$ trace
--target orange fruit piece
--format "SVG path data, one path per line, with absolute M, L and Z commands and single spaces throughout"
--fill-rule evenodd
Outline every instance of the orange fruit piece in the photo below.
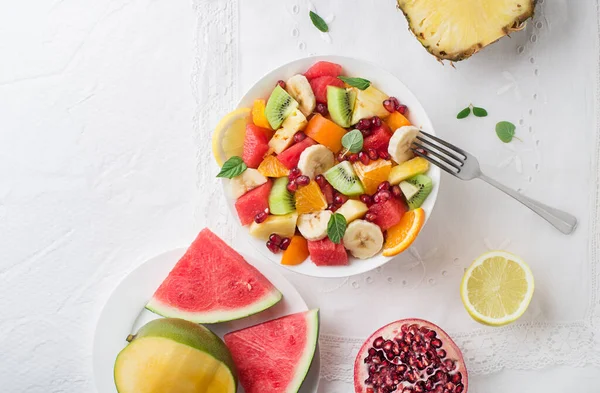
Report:
M 281 177 L 288 176 L 290 170 L 282 164 L 276 157 L 272 155 L 267 155 L 264 159 L 260 164 L 257 169 L 259 173 L 266 177 L 270 177 L 277 178 Z
M 346 134 L 346 130 L 335 123 L 319 114 L 315 114 L 308 123 L 306 129 L 304 130 L 305 134 L 319 143 L 325 146 L 335 153 L 339 152 L 342 148 L 341 138 Z
M 420 231 L 425 221 L 425 211 L 421 208 L 417 208 L 417 209 L 406 212 L 402 217 L 399 223 L 387 230 L 387 234 L 382 253 L 385 256 L 394 256 L 404 251 L 413 243 Z
M 392 167 L 391 161 L 387 160 L 380 159 L 372 161 L 366 166 L 362 162 L 358 161 L 353 164 L 355 171 L 365 188 L 365 193 L 372 195 L 377 191 L 377 188 L 382 182 L 387 181 Z
M 284 252 L 281 260 L 281 264 L 286 265 L 297 265 L 303 262 L 308 258 L 309 254 L 308 245 L 307 240 L 303 237 L 299 235 L 294 235 L 291 239 L 291 241 L 288 247 Z
M 410 121 L 403 115 L 399 112 L 396 111 L 392 113 L 385 119 L 385 121 L 392 131 L 393 132 L 394 132 L 399 128 L 405 126 L 411 125 Z
M 327 206 L 327 202 L 317 183 L 312 180 L 309 184 L 303 187 L 299 187 L 295 194 L 295 203 L 298 214 L 304 214 L 324 210 Z
M 256 99 L 253 104 L 252 111 L 251 110 L 252 116 L 252 121 L 256 126 L 272 130 L 270 125 L 265 114 L 265 110 L 266 106 L 265 100 L 261 99 Z

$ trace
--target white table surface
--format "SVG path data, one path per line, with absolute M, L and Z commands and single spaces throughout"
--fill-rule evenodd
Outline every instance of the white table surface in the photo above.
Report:
M 0 385 L 5 392 L 50 393 L 94 391 L 90 362 L 93 331 L 100 309 L 119 280 L 136 265 L 163 251 L 188 244 L 200 228 L 211 225 L 230 237 L 235 231 L 219 199 L 220 193 L 213 178 L 206 175 L 217 167 L 197 168 L 198 139 L 194 132 L 195 103 L 191 78 L 196 64 L 196 14 L 189 2 L 126 0 L 86 2 L 74 0 L 0 2 L 0 236 L 2 248 L 0 266 Z M 543 391 L 548 392 L 597 392 L 600 378 L 597 368 L 557 366 L 537 371 L 504 370 L 471 378 L 471 392 Z M 309 285 L 297 285 L 311 306 L 319 306 L 319 299 Z M 264 65 L 267 70 L 290 59 L 283 54 L 281 60 L 270 56 Z M 242 72 L 244 88 L 260 75 Z M 329 332 L 339 332 L 343 327 L 328 325 L 323 328 Z M 269 8 L 273 2 L 262 1 L 256 7 Z M 293 284 L 306 282 L 288 275 Z M 593 97 L 592 81 L 587 95 Z M 212 121 L 223 114 L 214 112 Z

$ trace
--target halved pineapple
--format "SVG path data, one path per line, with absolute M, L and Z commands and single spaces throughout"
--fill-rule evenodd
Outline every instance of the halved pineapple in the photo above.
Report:
M 398 0 L 398 6 L 406 16 L 411 30 L 426 49 L 438 59 L 456 61 L 464 60 L 483 48 L 514 31 L 523 29 L 525 20 L 532 17 L 536 0 Z

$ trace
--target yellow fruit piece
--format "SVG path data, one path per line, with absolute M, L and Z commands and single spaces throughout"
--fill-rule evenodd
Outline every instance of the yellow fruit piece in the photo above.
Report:
M 348 199 L 338 210 L 337 208 L 336 213 L 342 214 L 345 218 L 348 224 L 349 223 L 364 216 L 367 212 L 368 208 L 366 204 L 358 200 Z
M 387 230 L 387 234 L 382 253 L 385 256 L 394 256 L 406 250 L 414 241 L 418 235 L 425 221 L 425 211 L 421 208 L 417 208 L 417 209 L 406 212 L 402 217 L 400 222 Z
M 267 177 L 271 177 L 275 178 L 287 176 L 289 173 L 289 169 L 282 164 L 277 158 L 269 154 L 261 163 L 257 169 L 263 176 Z
M 226 160 L 234 156 L 242 156 L 245 133 L 246 126 L 250 112 L 250 108 L 241 108 L 231 112 L 223 117 L 214 130 L 212 138 L 212 151 L 217 164 L 221 167 Z
M 399 112 L 395 111 L 389 115 L 387 119 L 385 119 L 385 123 L 389 126 L 393 133 L 394 132 L 401 127 L 411 125 L 410 121 L 403 115 Z
M 253 104 L 252 111 L 252 121 L 256 126 L 272 130 L 272 129 L 266 117 L 265 112 L 266 102 L 262 99 L 256 99 Z
M 264 222 L 259 224 L 253 221 L 249 228 L 250 235 L 261 240 L 268 240 L 269 236 L 274 233 L 284 237 L 291 237 L 295 234 L 296 224 L 298 217 L 297 211 L 286 215 L 270 215 Z
M 425 159 L 421 157 L 415 157 L 396 166 L 392 168 L 387 179 L 391 185 L 396 185 L 405 180 L 419 174 L 422 174 L 428 171 L 429 167 L 429 162 Z
M 366 194 L 373 194 L 377 191 L 377 187 L 383 182 L 387 180 L 391 170 L 392 165 L 389 160 L 380 159 L 375 161 L 371 161 L 368 165 L 364 165 L 362 162 L 358 161 L 353 164 L 356 173 L 364 186 Z
M 531 271 L 525 262 L 517 256 L 503 251 L 490 251 L 477 258 L 464 274 L 460 290 L 463 303 L 467 311 L 473 319 L 481 323 L 492 326 L 501 326 L 515 321 L 525 312 L 531 300 L 534 290 L 534 279 Z
M 307 186 L 299 187 L 295 194 L 295 202 L 298 215 L 324 210 L 327 206 L 327 202 L 317 183 L 315 181 L 311 181 Z

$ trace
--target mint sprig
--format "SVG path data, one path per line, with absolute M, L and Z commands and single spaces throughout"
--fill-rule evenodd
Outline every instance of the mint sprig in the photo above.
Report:
M 347 222 L 344 216 L 338 213 L 334 213 L 330 218 L 327 227 L 327 234 L 329 238 L 333 243 L 338 244 L 341 242 L 346 230 L 347 226 Z
M 354 129 L 343 136 L 341 141 L 343 146 L 351 153 L 357 153 L 361 151 L 363 147 L 363 135 L 358 129 Z
M 463 119 L 467 117 L 472 113 L 477 117 L 486 117 L 488 114 L 487 110 L 481 107 L 476 107 L 471 104 L 469 104 L 469 106 L 460 111 L 457 115 L 457 119 Z
M 221 178 L 228 178 L 230 179 L 240 175 L 247 169 L 247 165 L 244 162 L 241 157 L 237 156 L 233 156 L 224 163 L 220 171 L 216 177 Z
M 371 83 L 369 80 L 363 78 L 353 77 L 338 76 L 338 80 L 339 79 L 351 86 L 354 87 L 358 88 L 360 90 L 365 90 L 370 87 Z
M 510 143 L 513 138 L 519 139 L 515 135 L 516 126 L 512 123 L 507 121 L 502 121 L 496 124 L 496 133 L 498 137 L 502 142 L 506 143 Z
M 326 22 L 319 15 L 312 11 L 310 11 L 309 14 L 311 20 L 313 24 L 316 28 L 322 32 L 328 32 L 328 26 Z

